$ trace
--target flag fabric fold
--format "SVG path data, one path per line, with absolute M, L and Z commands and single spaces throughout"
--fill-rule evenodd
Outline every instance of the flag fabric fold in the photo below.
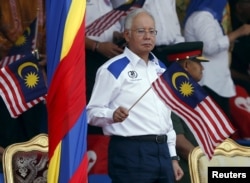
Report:
M 152 83 L 152 87 L 156 92 L 159 96 L 170 109 L 184 119 L 184 120 L 190 129 L 193 133 L 200 146 L 209 159 L 211 159 L 214 153 L 214 149 L 223 141 L 236 131 L 227 117 L 215 102 L 206 93 L 202 87 L 196 82 L 192 78 L 176 61 L 155 81 Z
M 4 67 L 0 71 L 0 94 L 4 101 L 10 113 L 11 117 L 15 118 L 35 105 L 45 99 L 47 92 L 47 88 L 42 71 L 38 64 L 38 61 L 34 55 L 30 53 L 24 57 L 13 63 Z
M 100 36 L 104 31 L 108 29 L 123 17 L 124 17 L 130 12 L 134 9 L 142 7 L 145 1 L 146 0 L 134 0 L 130 1 L 126 2 L 128 3 L 123 4 L 111 11 L 105 14 L 99 18 L 86 27 L 86 35 L 89 36 Z
M 86 1 L 79 0 L 65 1 L 67 0 L 60 1 L 46 0 L 46 27 L 47 43 L 46 47 L 47 51 L 47 63 L 48 87 L 47 106 L 48 112 L 49 144 L 49 159 L 48 182 L 55 183 L 61 182 L 83 183 L 87 183 L 87 168 L 88 162 L 86 146 L 87 132 L 86 98 L 85 69 L 85 23 L 84 19 L 86 6 Z
M 14 44 L 10 49 L 8 52 L 7 56 L 4 57 L 0 62 L 0 68 L 8 65 L 19 59 L 27 54 L 31 53 L 32 51 L 36 49 L 36 43 L 35 45 L 36 39 L 36 30 L 37 18 L 35 18 L 30 25 L 30 26 L 25 29 L 22 35 L 18 37 L 18 38 Z

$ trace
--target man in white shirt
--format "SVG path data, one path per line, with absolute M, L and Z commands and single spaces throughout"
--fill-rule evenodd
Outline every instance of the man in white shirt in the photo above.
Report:
M 113 32 L 115 31 L 120 32 L 122 28 L 118 20 L 116 23 L 99 35 L 93 35 L 86 31 L 86 37 L 85 42 L 86 50 L 86 82 L 87 86 L 86 88 L 87 102 L 91 95 L 95 79 L 96 72 L 99 67 L 111 57 L 115 56 L 121 53 L 124 50 L 117 45 L 113 43 Z M 112 3 L 108 0 L 88 0 L 86 6 L 87 4 L 86 11 L 86 30 L 93 22 L 107 13 L 113 10 Z M 88 134 L 102 134 L 102 130 L 98 127 L 88 126 Z M 107 24 L 110 22 L 103 22 L 103 24 Z
M 145 183 L 152 183 L 156 182 L 167 183 L 171 183 L 179 179 L 183 176 L 183 172 L 179 166 L 176 156 L 175 144 L 176 136 L 170 116 L 171 112 L 151 88 L 151 83 L 157 79 L 165 70 L 165 65 L 160 62 L 151 52 L 155 45 L 156 33 L 154 17 L 142 9 L 138 9 L 129 14 L 125 20 L 124 36 L 128 45 L 125 49 L 123 53 L 109 60 L 98 69 L 96 80 L 91 98 L 87 106 L 89 124 L 102 127 L 104 134 L 111 137 L 108 155 L 109 175 L 112 179 L 112 183 L 126 183 L 130 182 Z M 145 95 L 135 104 L 135 103 L 142 95 L 147 91 Z
M 111 57 L 115 56 L 121 53 L 124 50 L 117 45 L 113 43 L 113 33 L 116 31 L 120 32 L 122 28 L 118 20 L 116 23 L 99 35 L 93 35 L 86 31 L 86 38 L 85 42 L 86 50 L 86 64 L 87 70 L 86 68 L 87 96 L 88 101 L 92 91 L 92 90 L 95 79 L 95 75 L 98 68 L 106 61 Z M 86 27 L 93 23 L 93 22 L 107 13 L 113 10 L 112 3 L 108 0 L 88 0 L 86 6 L 87 4 L 86 11 Z M 104 21 L 103 24 L 108 24 L 109 22 Z

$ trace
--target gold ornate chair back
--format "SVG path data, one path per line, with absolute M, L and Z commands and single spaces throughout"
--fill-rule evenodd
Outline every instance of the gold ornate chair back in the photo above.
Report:
M 6 148 L 3 154 L 3 171 L 5 183 L 29 183 L 33 182 L 35 183 L 40 182 L 38 183 L 43 183 L 47 182 L 48 157 L 48 138 L 47 134 L 39 134 L 30 140 L 25 142 L 12 144 Z
M 203 152 L 200 147 L 196 147 L 189 155 L 189 168 L 191 180 L 192 183 L 207 183 L 208 181 L 208 167 L 249 167 L 250 163 L 250 147 L 240 145 L 233 140 L 229 138 L 228 138 L 218 146 L 215 150 L 214 155 L 210 161 L 209 160 Z

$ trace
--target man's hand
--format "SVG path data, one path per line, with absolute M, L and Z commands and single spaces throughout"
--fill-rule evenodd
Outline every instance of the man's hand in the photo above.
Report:
M 180 166 L 179 165 L 178 161 L 176 160 L 172 160 L 173 168 L 176 182 L 177 181 L 178 181 L 183 177 L 184 173 Z
M 117 55 L 122 53 L 123 51 L 124 50 L 115 44 L 111 42 L 100 42 L 98 48 L 95 50 L 97 51 L 108 58 L 111 58 Z
M 114 122 L 121 122 L 125 120 L 128 116 L 129 114 L 128 115 L 128 110 L 127 109 L 123 107 L 120 107 L 116 109 L 113 114 L 113 118 Z

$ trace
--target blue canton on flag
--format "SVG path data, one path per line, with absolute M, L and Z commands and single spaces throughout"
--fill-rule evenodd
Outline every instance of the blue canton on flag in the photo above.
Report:
M 47 93 L 47 88 L 45 85 L 45 83 L 43 75 L 35 57 L 31 54 L 9 65 L 9 69 L 15 77 L 21 89 L 26 102 L 29 102 Z
M 18 38 L 11 49 L 9 50 L 8 55 L 8 56 L 13 55 L 20 54 L 24 54 L 32 52 L 35 48 L 35 39 L 36 29 L 37 19 L 35 18 L 32 22 L 29 27 L 26 28 L 21 36 L 19 37 Z
M 162 76 L 164 79 L 169 85 L 178 98 L 184 102 L 192 108 L 194 108 L 202 101 L 207 97 L 207 93 L 201 87 L 187 72 L 180 67 L 180 65 L 176 63 L 176 64 L 171 65 L 171 69 L 167 70 Z

